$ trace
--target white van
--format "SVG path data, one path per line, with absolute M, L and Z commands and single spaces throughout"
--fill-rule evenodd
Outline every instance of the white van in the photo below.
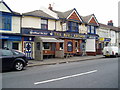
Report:
M 116 46 L 107 46 L 105 47 L 104 47 L 103 51 L 103 55 L 106 57 L 114 56 L 118 57 L 116 56 L 120 56 L 120 48 Z

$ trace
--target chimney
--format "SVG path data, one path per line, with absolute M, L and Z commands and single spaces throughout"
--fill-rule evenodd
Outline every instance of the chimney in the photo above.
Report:
M 108 20 L 108 25 L 113 26 L 113 21 L 111 19 L 109 22 Z
M 50 3 L 48 9 L 53 10 L 53 7 L 51 5 Z

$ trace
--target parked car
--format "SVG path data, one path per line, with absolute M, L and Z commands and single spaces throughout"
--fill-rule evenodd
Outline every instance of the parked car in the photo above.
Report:
M 11 49 L 0 49 L 0 59 L 2 62 L 2 72 L 4 70 L 13 69 L 19 71 L 23 70 L 27 65 L 28 62 L 26 57 L 25 54 L 19 51 Z
M 107 46 L 105 47 L 104 47 L 103 51 L 103 55 L 106 57 L 114 56 L 118 57 L 116 56 L 120 56 L 120 48 L 116 46 Z

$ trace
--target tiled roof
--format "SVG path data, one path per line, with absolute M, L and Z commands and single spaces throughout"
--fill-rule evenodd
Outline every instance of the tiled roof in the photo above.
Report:
M 100 23 L 99 22 L 100 27 L 103 27 L 108 28 L 115 31 L 120 31 L 118 27 L 108 25 Z
M 74 9 L 70 9 L 72 10 L 69 10 L 65 12 L 63 12 L 52 10 L 53 12 L 57 13 L 59 18 L 66 18 L 71 14 Z
M 26 12 L 28 13 L 23 13 L 23 15 L 33 16 L 40 17 L 48 18 L 55 19 L 55 18 L 49 15 L 41 10 L 34 10 L 36 11 Z
M 93 14 L 86 16 L 81 16 L 84 22 L 87 23 L 88 23 L 88 22 L 92 16 Z

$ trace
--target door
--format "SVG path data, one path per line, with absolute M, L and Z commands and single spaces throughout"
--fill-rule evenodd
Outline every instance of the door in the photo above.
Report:
M 33 59 L 33 43 L 31 42 L 24 42 L 24 52 L 28 59 Z

